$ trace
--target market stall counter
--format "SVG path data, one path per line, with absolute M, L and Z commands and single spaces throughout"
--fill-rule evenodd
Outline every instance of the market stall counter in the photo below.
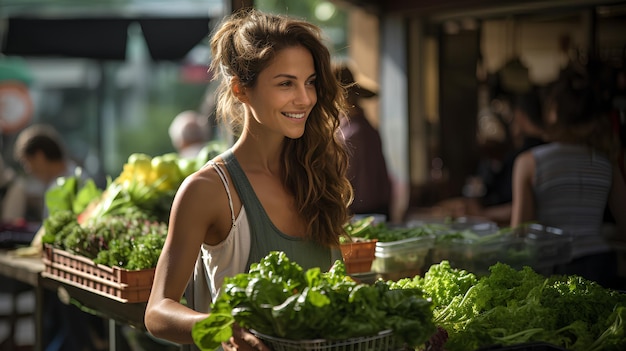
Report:
M 62 301 L 69 303 L 70 301 L 78 304 L 83 310 L 93 313 L 109 320 L 109 350 L 113 351 L 121 349 L 121 341 L 120 326 L 127 325 L 145 332 L 143 320 L 146 302 L 128 303 L 93 290 L 89 290 L 71 283 L 60 280 L 45 273 L 46 265 L 40 256 L 23 257 L 10 250 L 0 250 L 0 273 L 4 276 L 33 286 L 35 290 L 35 309 L 34 313 L 35 327 L 35 341 L 34 350 L 38 351 L 43 350 L 42 340 L 43 304 L 43 294 L 45 289 L 57 292 Z
M 40 286 L 45 289 L 56 291 L 61 300 L 66 303 L 76 302 L 85 311 L 98 315 L 109 320 L 109 350 L 112 351 L 120 350 L 122 343 L 120 331 L 120 325 L 128 325 L 141 330 L 145 330 L 143 319 L 146 303 L 125 303 L 111 298 L 102 294 L 79 287 L 42 275 L 39 281 Z
M 42 331 L 41 327 L 42 323 L 42 311 L 43 291 L 40 283 L 41 273 L 44 269 L 43 261 L 37 257 L 23 257 L 16 255 L 13 250 L 4 249 L 0 251 L 0 274 L 6 278 L 16 280 L 17 282 L 24 283 L 33 287 L 35 292 L 35 308 L 34 312 L 35 328 L 35 342 L 34 349 L 37 351 L 42 350 L 41 339 L 42 341 Z

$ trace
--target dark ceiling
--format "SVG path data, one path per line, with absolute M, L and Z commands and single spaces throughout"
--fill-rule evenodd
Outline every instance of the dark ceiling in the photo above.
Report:
M 427 17 L 431 19 L 444 19 L 465 17 L 484 18 L 514 15 L 524 15 L 543 12 L 566 11 L 600 6 L 614 8 L 623 15 L 626 1 L 622 0 L 334 0 L 335 2 L 354 5 L 371 12 L 393 14 L 415 17 Z

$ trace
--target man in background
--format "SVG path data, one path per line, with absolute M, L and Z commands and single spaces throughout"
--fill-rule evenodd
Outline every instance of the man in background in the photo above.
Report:
M 106 348 L 106 324 L 104 320 L 91 314 L 84 312 L 74 305 L 62 303 L 56 293 L 46 290 L 44 294 L 44 312 L 43 343 L 45 351 L 55 351 L 60 350 L 69 351 L 100 350 Z M 34 124 L 21 131 L 15 142 L 14 149 L 14 156 L 26 172 L 42 182 L 46 191 L 54 186 L 56 178 L 72 176 L 81 173 L 77 165 L 69 156 L 61 136 L 52 126 L 41 124 Z M 49 212 L 44 202 L 43 207 L 43 220 L 48 217 Z M 34 241 L 38 240 L 37 236 Z
M 354 200 L 350 207 L 352 214 L 383 214 L 389 220 L 392 188 L 382 147 L 382 141 L 378 130 L 373 127 L 366 117 L 363 109 L 359 104 L 360 99 L 365 99 L 374 97 L 378 94 L 372 89 L 365 88 L 365 82 L 357 82 L 347 62 L 336 63 L 335 73 L 347 91 L 347 101 L 348 105 L 347 116 L 342 117 L 340 129 L 347 144 L 350 154 L 348 169 L 348 178 L 352 184 L 354 191 Z
M 203 118 L 200 114 L 192 110 L 187 110 L 178 114 L 171 123 L 168 131 L 172 144 L 180 156 L 186 158 L 194 158 L 206 144 L 210 138 L 209 133 L 208 119 Z

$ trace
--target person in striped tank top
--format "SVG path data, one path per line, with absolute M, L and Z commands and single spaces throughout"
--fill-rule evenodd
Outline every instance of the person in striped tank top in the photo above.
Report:
M 556 267 L 554 273 L 563 274 L 576 274 L 595 281 L 606 287 L 618 287 L 616 255 L 604 230 L 604 216 L 607 205 L 616 221 L 613 239 L 626 240 L 626 184 L 617 164 L 618 140 L 613 140 L 608 123 L 608 117 L 603 112 L 586 73 L 571 70 L 561 76 L 553 85 L 547 98 L 545 115 L 547 144 L 530 149 L 519 156 L 514 164 L 513 185 L 513 205 L 511 223 L 512 228 L 532 221 L 548 226 L 560 228 L 574 236 L 572 263 Z

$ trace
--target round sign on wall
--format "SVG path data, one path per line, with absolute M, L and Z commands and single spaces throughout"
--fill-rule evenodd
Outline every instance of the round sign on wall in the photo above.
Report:
M 27 125 L 32 116 L 33 108 L 33 103 L 27 86 L 21 82 L 13 81 L 0 82 L 0 133 L 7 134 L 17 132 Z

